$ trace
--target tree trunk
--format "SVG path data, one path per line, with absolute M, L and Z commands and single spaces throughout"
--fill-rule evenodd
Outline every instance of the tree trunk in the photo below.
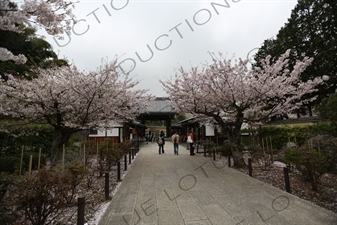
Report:
M 314 116 L 313 115 L 312 109 L 311 105 L 308 105 L 309 118 L 310 117 Z
M 71 132 L 67 131 L 63 128 L 55 128 L 53 138 L 53 140 L 51 152 L 51 160 L 52 164 L 54 164 L 58 161 L 62 159 L 62 155 L 63 145 L 64 145 L 68 142 Z
M 243 155 L 241 151 L 238 150 L 240 149 L 236 149 L 236 150 L 232 148 L 232 154 L 234 162 L 234 166 L 238 168 L 243 168 L 245 165 L 243 158 Z
M 230 146 L 231 146 L 231 154 L 233 158 L 234 162 L 234 166 L 238 168 L 241 168 L 245 166 L 244 160 L 243 159 L 243 155 L 241 151 L 238 146 L 238 136 L 231 132 L 227 134 Z

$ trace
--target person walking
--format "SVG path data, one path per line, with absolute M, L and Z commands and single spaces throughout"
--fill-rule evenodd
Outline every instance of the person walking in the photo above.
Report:
M 163 135 L 161 135 L 158 137 L 158 141 L 157 141 L 159 148 L 159 154 L 164 153 L 162 154 L 166 153 L 164 151 L 165 140 Z
M 165 138 L 165 134 L 162 130 L 160 133 L 160 137 L 161 135 L 164 139 Z
M 151 141 L 152 139 L 151 143 L 155 143 L 156 141 L 156 137 L 154 133 L 152 133 L 152 136 Z
M 149 133 L 146 133 L 145 137 L 146 141 L 146 144 L 148 144 L 149 140 Z
M 190 154 L 191 156 L 195 155 L 194 151 L 195 145 L 195 135 L 193 131 L 194 130 L 190 130 L 189 134 L 187 138 L 187 142 L 189 143 L 190 147 Z
M 174 150 L 174 154 L 178 155 L 179 147 L 179 136 L 177 132 L 175 132 L 172 136 L 171 138 L 173 143 Z

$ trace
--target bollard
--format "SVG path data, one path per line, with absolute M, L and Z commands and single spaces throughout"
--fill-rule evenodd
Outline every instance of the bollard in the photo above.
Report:
M 231 154 L 229 152 L 228 157 L 228 167 L 231 167 Z
M 213 151 L 213 161 L 216 161 L 215 150 L 214 148 Z
M 129 164 L 131 164 L 131 150 L 130 148 L 129 155 Z
M 118 161 L 117 164 L 117 181 L 121 181 L 121 172 L 120 161 Z
M 252 176 L 252 159 L 250 158 L 248 158 L 248 162 L 249 172 L 249 176 L 253 177 Z
M 206 157 L 206 146 L 204 146 L 204 157 Z
M 78 197 L 78 212 L 77 221 L 77 225 L 84 225 L 84 215 L 85 201 L 85 197 Z
M 109 174 L 107 171 L 105 174 L 105 199 L 108 200 L 109 200 Z
M 132 161 L 134 158 L 135 149 L 133 148 L 131 149 L 132 153 Z
M 291 193 L 290 184 L 289 175 L 289 171 L 287 167 L 284 167 L 283 170 L 284 170 L 285 186 L 287 192 L 290 193 Z
M 124 154 L 124 171 L 128 170 L 127 169 L 127 156 L 128 155 Z

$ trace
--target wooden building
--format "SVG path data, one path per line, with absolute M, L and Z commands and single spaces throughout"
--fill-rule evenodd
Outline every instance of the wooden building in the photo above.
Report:
M 120 143 L 126 140 L 132 140 L 135 146 L 139 147 L 139 143 L 143 138 L 145 134 L 145 129 L 148 128 L 144 125 L 136 121 L 132 121 L 125 123 L 121 124 L 115 123 L 113 124 L 111 129 L 107 130 L 105 130 L 91 129 L 89 135 L 89 141 L 96 143 L 100 143 L 106 141 L 108 141 L 112 143 Z

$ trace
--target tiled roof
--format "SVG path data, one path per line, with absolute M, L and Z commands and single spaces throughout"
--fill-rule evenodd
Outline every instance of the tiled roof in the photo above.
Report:
M 175 111 L 172 106 L 171 106 L 169 102 L 169 98 L 165 97 L 158 97 L 153 101 L 152 101 L 151 105 L 148 109 L 149 114 L 150 113 L 153 112 L 158 113 L 175 112 Z
M 312 117 L 307 116 L 306 117 L 294 118 L 292 118 L 281 120 L 270 121 L 266 123 L 266 125 L 277 124 L 288 124 L 305 123 L 316 122 L 321 120 L 322 119 L 318 116 L 310 116 Z

